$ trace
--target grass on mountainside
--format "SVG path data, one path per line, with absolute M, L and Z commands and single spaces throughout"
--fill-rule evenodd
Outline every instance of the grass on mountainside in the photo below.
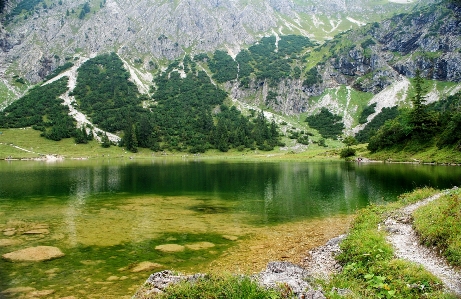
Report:
M 393 162 L 410 162 L 433 163 L 461 163 L 461 152 L 459 149 L 452 147 L 447 147 L 439 149 L 434 144 L 423 149 L 416 151 L 409 149 L 390 149 L 382 150 L 378 152 L 374 153 L 364 153 L 364 156 L 373 160 L 377 160 L 382 161 L 389 160 Z
M 291 292 L 287 291 L 283 292 L 283 289 L 279 291 L 267 289 L 258 285 L 255 281 L 248 277 L 226 275 L 228 276 L 205 276 L 192 283 L 186 281 L 167 287 L 164 293 L 160 294 L 152 294 L 136 298 L 141 299 L 199 299 L 203 298 L 212 299 L 240 299 L 244 298 L 261 299 L 267 299 L 290 298 Z
M 456 298 L 451 295 L 444 293 L 441 281 L 421 267 L 409 262 L 394 258 L 393 248 L 386 240 L 386 232 L 377 228 L 387 217 L 393 211 L 403 206 L 424 199 L 438 192 L 434 189 L 428 188 L 423 188 L 410 193 L 403 194 L 396 203 L 384 205 L 374 205 L 359 211 L 348 236 L 341 244 L 342 252 L 338 258 L 343 267 L 342 272 L 333 276 L 329 281 L 322 284 L 328 298 L 433 298 Z M 345 289 L 345 295 L 337 290 Z
M 137 153 L 128 152 L 123 147 L 113 146 L 109 148 L 102 148 L 100 144 L 95 140 L 91 141 L 87 144 L 76 144 L 73 138 L 69 138 L 58 141 L 53 141 L 40 137 L 40 131 L 33 130 L 32 128 L 18 129 L 0 129 L 0 160 L 9 157 L 17 159 L 37 158 L 41 155 L 47 155 L 54 154 L 62 156 L 65 158 L 122 158 L 145 159 L 156 157 L 171 157 L 176 158 L 199 157 L 202 159 L 222 159 L 275 161 L 284 160 L 338 160 L 340 141 L 326 140 L 328 147 L 323 147 L 316 144 L 309 145 L 308 150 L 300 152 L 288 149 L 284 150 L 277 148 L 272 151 L 249 150 L 239 151 L 236 149 L 231 149 L 228 153 L 223 153 L 217 150 L 210 150 L 203 154 L 195 155 L 185 152 L 154 152 L 149 149 L 139 148 Z M 293 146 L 294 141 L 286 138 L 287 145 Z M 13 147 L 16 146 L 32 152 L 32 153 Z
M 41 132 L 30 128 L 26 128 L 24 129 L 0 129 L 2 133 L 0 136 L 0 159 L 11 156 L 13 158 L 35 158 L 41 155 L 47 155 L 54 154 L 61 155 L 65 157 L 99 157 L 104 155 L 114 157 L 127 156 L 131 155 L 122 148 L 116 146 L 112 146 L 109 148 L 102 148 L 100 144 L 94 140 L 89 142 L 88 144 L 76 144 L 73 138 L 67 138 L 60 141 L 52 141 L 39 136 Z M 25 149 L 26 151 L 13 147 L 16 146 Z
M 434 246 L 438 248 L 443 256 L 445 256 L 447 260 L 451 265 L 461 267 L 461 191 L 458 189 L 419 209 L 414 213 L 414 225 L 416 230 L 419 234 L 423 243 L 427 246 L 433 247 Z

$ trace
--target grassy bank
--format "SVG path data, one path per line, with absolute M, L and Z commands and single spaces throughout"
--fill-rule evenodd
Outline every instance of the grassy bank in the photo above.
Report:
M 225 276 L 205 276 L 192 283 L 192 282 L 185 281 L 177 284 L 172 287 L 168 287 L 164 293 L 155 295 L 154 294 L 144 295 L 140 295 L 135 298 L 140 299 L 190 299 L 194 298 L 221 299 L 240 299 L 244 298 L 261 299 L 270 299 L 287 298 L 288 294 L 284 294 L 283 292 L 274 290 L 266 289 L 260 286 L 254 281 L 248 277 L 240 276 L 229 275 Z
M 276 149 L 272 151 L 250 150 L 239 151 L 234 149 L 224 153 L 217 150 L 210 150 L 205 153 L 196 155 L 185 152 L 154 152 L 149 149 L 139 148 L 139 152 L 135 153 L 128 152 L 123 148 L 116 146 L 112 146 L 108 148 L 102 148 L 100 144 L 96 141 L 91 141 L 87 144 L 76 144 L 73 138 L 69 138 L 58 141 L 53 141 L 40 137 L 40 132 L 29 128 L 23 129 L 0 129 L 0 159 L 10 158 L 15 159 L 29 159 L 38 158 L 44 155 L 58 155 L 67 159 L 74 158 L 96 159 L 107 158 L 146 159 L 150 159 L 154 157 L 168 157 L 175 158 L 198 157 L 205 159 L 224 159 L 247 160 L 265 160 L 269 161 L 288 160 L 339 160 L 338 149 L 321 147 L 314 144 L 309 146 L 309 149 L 305 151 L 296 151 L 289 149 Z
M 402 162 L 413 162 L 430 163 L 461 164 L 461 152 L 458 148 L 445 147 L 447 148 L 438 149 L 435 145 L 424 148 L 418 151 L 404 150 L 383 150 L 372 154 L 365 150 L 362 150 L 361 153 L 366 157 L 373 160 L 383 161 Z
M 455 267 L 461 267 L 461 190 L 458 189 L 447 195 L 442 196 L 439 200 L 421 208 L 415 212 L 414 217 L 415 218 L 414 225 L 416 230 L 419 234 L 423 243 L 427 246 L 436 247 L 441 254 L 446 257 L 447 261 Z
M 424 188 L 401 196 L 397 202 L 391 204 L 376 206 L 371 206 L 359 212 L 352 226 L 348 236 L 341 245 L 343 251 L 337 258 L 343 266 L 342 272 L 332 277 L 330 281 L 323 283 L 324 290 L 328 290 L 327 298 L 436 298 L 458 298 L 452 295 L 443 292 L 442 282 L 420 266 L 394 257 L 393 247 L 386 241 L 386 231 L 378 229 L 385 219 L 397 209 L 428 197 L 436 193 L 434 189 Z M 446 205 L 445 200 L 455 195 L 448 195 L 444 200 L 435 202 L 418 211 L 415 215 L 415 223 L 421 222 L 429 225 L 420 225 L 419 233 L 425 235 L 432 231 L 442 231 L 449 223 L 453 224 L 453 219 L 441 216 L 448 206 L 453 206 L 452 202 Z M 460 224 L 458 215 L 458 223 L 455 229 L 449 228 L 453 235 L 439 234 L 438 236 L 453 244 L 453 240 L 458 240 L 461 235 L 459 231 Z M 442 210 L 434 210 L 434 205 L 438 206 L 442 205 L 446 208 Z M 455 256 L 461 252 L 459 246 L 454 253 L 449 254 Z M 440 223 L 436 225 L 432 219 L 440 219 Z M 428 218 L 426 213 L 433 214 L 432 218 Z M 443 248 L 450 248 L 444 242 Z M 343 292 L 337 290 L 348 290 Z
M 73 138 L 64 139 L 60 141 L 53 141 L 40 137 L 40 132 L 29 128 L 23 129 L 0 129 L 0 160 L 5 158 L 20 159 L 32 159 L 41 157 L 45 155 L 58 155 L 67 159 L 74 158 L 97 159 L 105 158 L 148 159 L 155 157 L 167 157 L 176 158 L 199 157 L 203 159 L 232 159 L 236 160 L 295 161 L 308 160 L 319 161 L 340 160 L 339 154 L 343 145 L 338 141 L 333 141 L 326 147 L 311 144 L 305 149 L 298 149 L 291 139 L 284 140 L 292 147 L 278 148 L 271 151 L 251 150 L 247 149 L 243 151 L 232 149 L 224 153 L 217 150 L 210 150 L 205 153 L 196 155 L 185 152 L 154 152 L 148 149 L 139 148 L 139 152 L 132 153 L 118 146 L 112 146 L 108 148 L 102 148 L 98 142 L 93 140 L 86 144 L 76 144 Z M 386 150 L 371 154 L 364 143 L 353 147 L 356 151 L 356 157 L 365 157 L 377 161 L 400 162 L 443 163 L 450 164 L 454 163 L 461 164 L 461 151 L 451 148 L 437 149 L 434 145 L 419 152 Z

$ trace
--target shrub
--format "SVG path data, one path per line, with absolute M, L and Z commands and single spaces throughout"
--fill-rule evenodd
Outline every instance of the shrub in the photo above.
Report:
M 350 147 L 346 148 L 345 148 L 341 150 L 340 155 L 341 158 L 345 158 L 353 156 L 355 156 L 356 152 L 356 150 L 352 148 L 348 148 Z

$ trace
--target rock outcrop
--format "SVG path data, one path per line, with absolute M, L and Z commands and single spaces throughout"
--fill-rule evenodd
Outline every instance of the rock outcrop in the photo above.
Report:
M 196 53 L 213 51 L 218 48 L 225 48 L 236 55 L 242 46 L 255 42 L 262 36 L 276 31 L 285 34 L 297 32 L 319 39 L 330 37 L 339 32 L 339 24 L 344 22 L 355 28 L 362 23 L 411 8 L 413 5 L 374 4 L 361 0 L 354 0 L 346 6 L 344 1 L 334 1 L 326 3 L 319 0 L 310 0 L 303 4 L 290 0 L 261 2 L 257 1 L 202 1 L 196 0 L 162 1 L 140 0 L 135 1 L 119 0 L 107 0 L 91 7 L 91 12 L 81 16 L 84 0 L 64 1 L 47 6 L 39 5 L 23 15 L 5 15 L 7 31 L 0 35 L 0 59 L 5 62 L 7 67 L 15 67 L 14 73 L 34 83 L 41 81 L 46 75 L 77 53 L 85 55 L 110 51 L 117 49 L 119 54 L 132 63 L 140 62 L 143 69 L 149 69 L 152 61 L 177 58 L 190 51 Z M 328 22 L 321 21 L 320 18 L 331 20 Z M 424 0 L 425 4 L 433 0 Z M 301 14 L 309 14 L 303 18 Z

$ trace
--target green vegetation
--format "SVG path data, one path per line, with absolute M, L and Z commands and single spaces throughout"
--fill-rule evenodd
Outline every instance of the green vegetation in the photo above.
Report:
M 375 111 L 375 110 L 377 103 L 373 103 L 372 105 L 368 106 L 362 110 L 362 111 L 359 117 L 359 123 L 362 124 L 366 123 L 367 121 L 368 116 L 376 112 Z
M 442 254 L 451 265 L 459 267 L 461 263 L 461 192 L 456 190 L 417 210 L 414 215 L 414 225 L 422 240 L 423 244 L 429 247 L 437 247 Z
M 378 129 L 382 127 L 387 120 L 391 120 L 395 118 L 399 115 L 398 106 L 393 107 L 389 108 L 386 107 L 382 109 L 380 113 L 375 116 L 365 127 L 365 128 L 356 134 L 356 138 L 358 142 L 364 143 L 369 141 L 370 137 L 374 135 Z
M 10 20 L 16 16 L 21 14 L 24 10 L 27 13 L 31 12 L 37 5 L 43 1 L 44 0 L 24 0 L 20 2 L 19 2 L 15 8 L 11 10 L 10 14 L 8 15 L 8 19 Z M 3 5 L 5 5 L 6 2 L 5 1 Z
M 52 73 L 45 77 L 45 80 L 48 80 L 58 75 L 64 71 L 68 69 L 69 69 L 75 65 L 71 62 L 66 62 L 64 65 L 60 66 L 53 71 Z
M 356 154 L 356 149 L 350 147 L 357 144 L 357 140 L 352 136 L 348 136 L 344 138 L 343 142 L 346 146 L 346 148 L 342 149 L 340 153 L 340 157 L 342 158 L 346 158 L 357 155 Z
M 415 153 L 436 144 L 438 148 L 450 147 L 456 150 L 461 150 L 461 136 L 457 133 L 461 128 L 461 93 L 456 94 L 438 102 L 429 105 L 425 105 L 423 81 L 418 73 L 415 79 L 414 95 L 411 99 L 413 104 L 413 108 L 409 110 L 405 109 L 400 110 L 398 116 L 392 120 L 386 121 L 382 127 L 370 138 L 368 148 L 372 153 L 387 149 L 404 150 Z M 360 140 L 365 140 L 365 137 L 360 137 Z
M 335 288 L 351 290 L 346 298 L 424 298 L 455 298 L 444 293 L 441 282 L 431 274 L 419 266 L 403 260 L 395 259 L 391 245 L 386 240 L 386 232 L 377 228 L 394 210 L 410 203 L 423 199 L 437 192 L 432 189 L 424 188 L 401 196 L 398 202 L 392 204 L 371 206 L 359 212 L 348 236 L 341 244 L 342 253 L 337 258 L 343 266 L 342 272 L 333 276 L 324 286 L 324 290 L 332 290 L 327 293 L 327 298 L 344 298 L 336 292 Z
M 5 7 L 7 2 L 7 0 L 0 0 L 0 14 L 3 13 Z
M 303 81 L 303 85 L 306 86 L 312 86 L 319 83 L 322 83 L 322 78 L 318 72 L 317 68 L 315 67 L 314 67 L 307 71 L 305 80 Z
M 79 15 L 79 19 L 84 19 L 86 15 L 87 14 L 91 12 L 91 10 L 90 6 L 88 2 L 85 2 Z
M 295 35 L 289 35 L 285 36 L 281 36 L 278 42 L 275 36 L 265 37 L 260 40 L 257 44 L 253 45 L 247 50 L 243 50 L 237 55 L 236 60 L 239 65 L 239 78 L 241 85 L 247 87 L 251 77 L 253 76 L 259 81 L 264 81 L 268 80 L 270 85 L 274 85 L 279 82 L 282 78 L 288 78 L 293 77 L 298 79 L 301 75 L 302 71 L 299 66 L 295 66 L 295 60 L 298 60 L 305 49 L 315 45 L 306 37 Z
M 306 120 L 311 128 L 318 130 L 322 137 L 327 138 L 331 138 L 336 140 L 342 133 L 343 128 L 344 130 L 344 125 L 340 116 L 332 113 L 326 108 L 322 108 L 319 114 L 306 117 Z
M 237 62 L 233 60 L 231 56 L 230 56 L 225 52 L 217 49 L 214 53 L 213 58 L 209 61 L 208 65 L 210 69 L 214 74 L 213 77 L 217 82 L 222 83 L 233 80 L 237 78 Z
M 62 100 L 58 97 L 67 90 L 67 78 L 63 78 L 50 84 L 42 86 L 38 86 L 31 89 L 27 95 L 8 106 L 0 115 L 0 127 L 5 128 L 19 128 L 32 126 L 36 129 L 42 131 L 42 136 L 57 141 L 63 138 L 68 138 L 73 136 L 75 132 L 75 126 L 72 117 L 68 116 L 69 111 L 67 107 L 62 104 Z
M 137 88 L 132 82 L 128 80 L 129 74 L 124 68 L 123 63 L 115 53 L 99 55 L 93 59 L 86 61 L 79 69 L 76 87 L 73 92 L 80 109 L 87 114 L 91 118 L 93 123 L 99 126 L 100 128 L 113 133 L 126 129 L 137 117 L 137 112 L 143 111 L 140 105 L 141 101 Z
M 165 299 L 197 299 L 201 298 L 218 299 L 238 299 L 242 298 L 263 299 L 289 298 L 286 296 L 282 297 L 281 293 L 274 290 L 266 289 L 260 286 L 254 281 L 247 277 L 235 276 L 228 276 L 206 276 L 198 279 L 194 282 L 182 282 L 169 287 L 166 290 L 163 294 L 155 295 L 143 298 L 144 299 L 152 298 Z
M 147 139 L 139 136 L 138 140 L 152 140 L 146 146 L 156 150 L 170 150 L 189 151 L 193 153 L 204 152 L 209 149 L 215 148 L 225 152 L 232 148 L 258 148 L 262 150 L 272 150 L 279 142 L 279 136 L 275 122 L 269 123 L 262 112 L 250 121 L 250 117 L 245 117 L 234 107 L 230 108 L 222 104 L 227 97 L 227 93 L 212 84 L 205 71 L 193 72 L 196 63 L 189 59 L 183 61 L 184 71 L 188 75 L 182 79 L 178 72 L 173 71 L 174 67 L 170 65 L 167 71 L 154 80 L 157 87 L 153 95 L 157 104 L 151 108 L 152 113 L 145 121 L 145 132 L 149 135 Z M 155 128 L 154 132 L 149 134 L 152 130 L 148 128 Z M 138 129 L 143 125 L 139 124 Z M 177 61 L 174 66 L 178 66 Z

